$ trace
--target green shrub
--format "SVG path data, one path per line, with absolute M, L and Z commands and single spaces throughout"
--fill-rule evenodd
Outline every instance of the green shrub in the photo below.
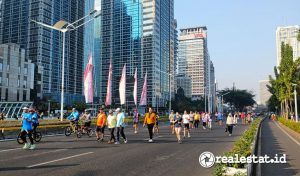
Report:
M 281 118 L 278 119 L 279 122 L 291 129 L 299 133 L 300 133 L 300 123 L 294 122 L 296 121 L 288 120 L 286 119 L 281 117 Z
M 224 156 L 230 157 L 235 157 L 235 154 L 238 154 L 238 157 L 247 157 L 251 155 L 251 145 L 253 142 L 259 125 L 262 119 L 261 118 L 257 118 L 252 122 L 250 126 L 234 144 L 232 150 L 228 152 L 224 153 Z M 223 164 L 219 164 L 215 165 L 213 174 L 216 176 L 220 176 L 223 175 L 225 166 L 230 167 L 240 168 L 244 168 L 244 164 L 242 163 L 233 163 L 235 164 L 221 163 Z

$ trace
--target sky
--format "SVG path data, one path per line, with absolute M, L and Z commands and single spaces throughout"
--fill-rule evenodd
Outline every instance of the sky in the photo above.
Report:
M 216 77 L 219 89 L 230 87 L 235 83 L 236 88 L 241 89 L 246 89 L 254 92 L 258 101 L 259 80 L 264 80 L 268 79 L 268 75 L 273 75 L 273 70 L 276 63 L 276 38 L 275 33 L 278 26 L 300 25 L 300 0 L 208 0 L 175 0 L 175 18 L 178 24 L 178 30 L 185 27 L 206 26 L 208 30 L 208 48 L 210 57 L 214 64 Z

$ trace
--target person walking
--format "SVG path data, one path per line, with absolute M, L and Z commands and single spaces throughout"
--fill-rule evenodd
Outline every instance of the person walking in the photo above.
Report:
M 208 113 L 206 114 L 207 124 L 207 125 L 210 131 L 211 129 L 212 131 L 212 120 L 211 115 L 212 114 Z
M 189 115 L 190 119 L 189 117 L 190 124 L 189 122 L 190 125 L 189 128 L 192 129 L 190 128 L 194 128 L 194 114 L 191 110 Z
M 24 149 L 28 149 L 32 150 L 36 148 L 36 146 L 34 144 L 32 134 L 33 131 L 32 126 L 32 115 L 33 114 L 29 113 L 29 108 L 24 106 L 22 115 L 22 121 L 21 138 L 24 142 L 25 144 L 23 148 Z M 26 136 L 28 136 L 30 143 L 27 143 Z
M 123 139 L 125 144 L 128 142 L 128 141 L 125 135 L 124 130 L 125 125 L 124 121 L 125 119 L 125 115 L 122 111 L 121 113 L 121 109 L 119 108 L 116 109 L 117 123 L 117 125 L 116 123 L 117 131 L 117 142 L 116 140 L 115 144 L 120 144 L 120 133 Z
M 207 122 L 208 120 L 207 113 L 204 113 L 202 117 L 202 121 L 203 129 L 206 130 Z
M 135 113 L 133 115 L 133 123 L 134 133 L 137 134 L 138 132 L 138 126 L 139 118 L 139 114 L 137 109 L 135 109 Z
M 107 118 L 107 125 L 110 132 L 110 141 L 109 139 L 108 144 L 112 144 L 116 142 L 116 141 L 114 133 L 117 122 L 116 116 L 113 115 L 113 111 L 111 110 L 109 110 L 109 114 Z
M 155 123 L 153 131 L 153 134 L 157 133 L 156 134 L 157 136 L 159 133 L 159 125 L 158 127 L 159 123 L 159 116 L 157 112 L 155 118 Z
M 237 126 L 237 123 L 239 116 L 238 112 L 235 112 L 234 117 L 234 126 Z
M 241 116 L 242 124 L 245 124 L 245 113 L 243 112 L 242 111 Z
M 144 122 L 143 126 L 144 128 L 147 124 L 148 131 L 149 133 L 149 137 L 150 137 L 148 142 L 151 143 L 153 142 L 153 128 L 156 122 L 156 114 L 154 113 L 152 108 L 150 106 L 148 112 L 148 113 L 145 114 Z
M 182 118 L 178 112 L 177 111 L 174 119 L 174 126 L 177 140 L 180 145 L 182 142 L 180 132 L 181 134 L 181 130 L 182 124 L 181 126 L 182 120 Z
M 229 134 L 230 137 L 232 134 L 233 129 L 234 119 L 231 113 L 230 112 L 226 120 L 226 123 Z
M 223 121 L 222 113 L 220 111 L 218 114 L 218 122 L 219 126 L 222 126 L 222 119 Z
M 96 137 L 98 142 L 100 142 L 104 141 L 104 133 L 107 117 L 105 113 L 104 114 L 104 110 L 103 108 L 99 108 L 99 112 L 97 116 L 96 131 Z
M 187 115 L 187 111 L 185 109 L 183 116 L 182 116 L 184 127 L 184 134 L 183 138 L 187 137 L 186 136 L 186 131 L 188 134 L 188 138 L 192 137 L 190 135 L 190 128 L 189 130 L 190 123 L 189 125 L 190 121 L 190 117 L 188 113 Z
M 172 132 L 173 135 L 175 131 L 174 125 L 174 122 L 176 115 L 175 115 L 173 110 L 171 110 L 171 112 L 169 116 L 170 127 Z
M 200 116 L 199 112 L 196 112 L 194 118 L 195 122 L 194 123 L 194 127 L 197 128 L 198 128 L 200 120 Z

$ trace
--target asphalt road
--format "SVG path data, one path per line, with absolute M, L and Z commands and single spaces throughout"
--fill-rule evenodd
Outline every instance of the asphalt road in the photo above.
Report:
M 79 139 L 74 136 L 66 137 L 67 136 L 44 137 L 41 142 L 37 144 L 37 150 L 25 150 L 21 149 L 22 146 L 17 144 L 16 141 L 0 142 L 0 176 L 15 175 L 30 176 L 39 175 L 37 176 L 46 175 L 56 176 L 65 175 L 74 175 L 78 176 L 83 175 L 123 175 L 121 176 L 130 175 L 147 175 L 151 176 L 156 175 L 172 176 L 183 175 L 212 175 L 212 168 L 207 169 L 202 167 L 199 163 L 198 159 L 200 154 L 205 151 L 209 151 L 215 155 L 221 155 L 232 147 L 233 143 L 248 126 L 239 125 L 235 128 L 231 137 L 224 133 L 224 127 L 214 125 L 212 131 L 200 129 L 192 129 L 191 134 L 191 138 L 184 140 L 182 144 L 178 144 L 174 135 L 171 134 L 168 126 L 163 126 L 159 135 L 154 137 L 154 143 L 147 143 L 148 132 L 146 128 L 140 128 L 139 134 L 134 134 L 132 128 L 128 126 L 125 130 L 128 139 L 128 143 L 118 145 L 96 142 L 95 137 L 89 138 L 86 135 Z
M 261 135 L 262 139 L 261 150 L 261 156 L 267 155 L 273 158 L 277 153 L 279 157 L 286 153 L 287 163 L 283 164 L 261 164 L 261 175 L 284 176 L 300 175 L 300 142 L 291 135 L 282 127 L 277 123 L 279 122 L 274 122 L 268 119 L 266 119 L 262 124 L 262 131 Z

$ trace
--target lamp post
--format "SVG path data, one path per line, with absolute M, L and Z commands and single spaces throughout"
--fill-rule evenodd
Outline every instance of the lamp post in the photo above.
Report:
M 48 100 L 48 119 L 50 116 L 50 104 L 51 100 Z
M 297 84 L 292 84 L 294 87 L 294 96 L 295 110 L 295 117 L 297 123 L 298 121 L 298 117 L 297 102 L 297 92 L 296 87 L 297 89 Z
M 61 78 L 62 76 L 61 89 L 61 105 L 60 120 L 63 121 L 63 116 L 64 98 L 64 79 L 65 61 L 65 34 L 67 31 L 71 31 L 76 29 L 84 25 L 94 19 L 99 17 L 102 14 L 100 13 L 99 13 L 96 15 L 97 10 L 93 10 L 87 15 L 79 19 L 72 23 L 69 23 L 65 21 L 61 20 L 59 21 L 54 25 L 53 26 L 45 24 L 44 23 L 33 20 L 30 20 L 33 22 L 47 28 L 51 29 L 56 30 L 62 33 L 63 37 L 62 48 L 62 73 Z M 75 25 L 86 18 L 88 17 L 92 17 L 92 19 L 89 19 L 88 21 L 81 23 L 83 24 Z

